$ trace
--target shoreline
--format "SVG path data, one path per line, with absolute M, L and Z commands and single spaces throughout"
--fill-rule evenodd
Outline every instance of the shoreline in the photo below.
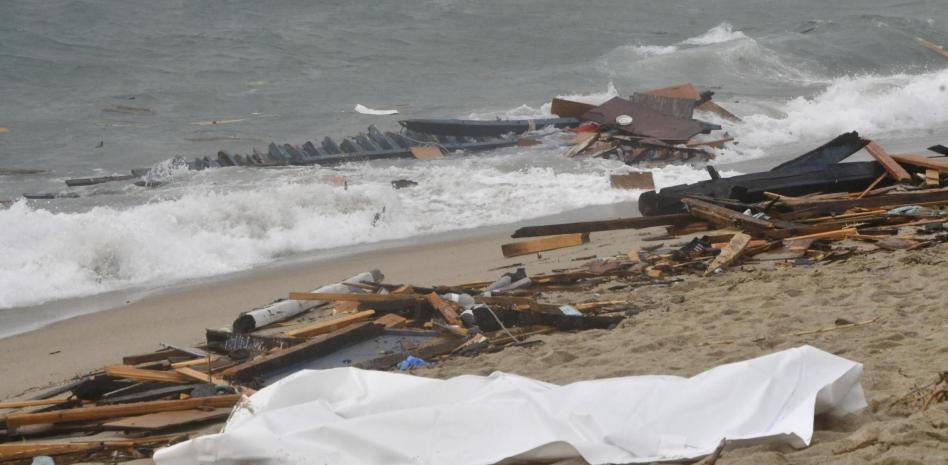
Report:
M 587 221 L 620 217 L 640 216 L 636 202 L 625 202 L 617 204 L 598 205 L 510 223 L 475 227 L 467 229 L 418 235 L 404 238 L 305 252 L 250 268 L 224 274 L 191 279 L 158 286 L 137 286 L 93 295 L 50 301 L 38 305 L 0 309 L 0 341 L 36 331 L 55 323 L 117 309 L 153 298 L 183 293 L 206 287 L 212 287 L 242 280 L 260 273 L 289 273 L 296 269 L 304 269 L 362 254 L 379 253 L 420 246 L 445 244 L 497 235 L 506 236 L 496 242 L 498 252 L 501 243 L 515 241 L 508 236 L 516 229 L 523 226 L 556 223 Z
M 638 244 L 641 236 L 654 230 L 594 232 L 593 240 L 585 245 L 525 256 L 506 258 L 501 254 L 500 245 L 509 241 L 513 226 L 504 226 L 480 235 L 364 251 L 354 254 L 242 273 L 229 279 L 194 284 L 172 291 L 159 293 L 113 308 L 61 320 L 35 330 L 0 339 L 0 388 L 0 399 L 14 398 L 62 382 L 119 360 L 125 355 L 156 350 L 160 344 L 191 345 L 204 339 L 205 329 L 229 326 L 240 313 L 286 297 L 291 291 L 305 291 L 346 278 L 363 271 L 380 269 L 389 283 L 436 284 L 453 284 L 494 279 L 511 270 L 510 265 L 520 263 L 532 274 L 578 265 L 577 257 L 621 253 Z

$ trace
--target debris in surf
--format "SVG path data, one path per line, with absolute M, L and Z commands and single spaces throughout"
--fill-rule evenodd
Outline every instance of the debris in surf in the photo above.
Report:
M 948 51 L 942 46 L 929 41 L 920 37 L 916 37 L 916 41 L 923 46 L 937 53 L 946 58 L 948 58 Z
M 393 109 L 389 110 L 382 110 L 369 108 L 365 106 L 360 104 L 356 104 L 354 110 L 359 113 L 368 115 L 383 116 L 398 114 L 398 110 Z
M 710 275 L 722 272 L 742 261 L 759 264 L 781 262 L 790 265 L 837 261 L 855 255 L 884 250 L 911 250 L 948 242 L 945 226 L 948 221 L 948 161 L 912 154 L 889 154 L 879 145 L 850 132 L 769 171 L 723 178 L 709 166 L 712 179 L 692 184 L 673 186 L 643 194 L 639 200 L 640 217 L 520 228 L 511 236 L 515 238 L 576 234 L 610 230 L 666 227 L 666 233 L 654 238 L 663 241 L 691 235 L 691 241 L 683 245 L 633 250 L 607 262 L 659 279 L 689 274 Z M 861 149 L 866 149 L 874 161 L 839 163 Z

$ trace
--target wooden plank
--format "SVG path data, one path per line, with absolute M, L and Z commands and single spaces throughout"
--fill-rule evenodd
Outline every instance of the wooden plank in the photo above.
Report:
M 874 159 L 879 162 L 890 176 L 898 182 L 905 182 L 911 180 L 911 175 L 894 160 L 883 148 L 874 141 L 870 141 L 864 148 Z
M 385 329 L 392 329 L 401 328 L 407 325 L 407 318 L 401 316 L 393 313 L 388 313 L 377 319 L 373 321 L 373 323 L 383 325 Z
M 299 292 L 292 292 L 288 295 L 290 300 L 313 300 L 336 301 L 348 301 L 372 303 L 392 303 L 401 302 L 410 303 L 425 300 L 423 296 L 416 294 L 370 294 L 348 293 L 321 293 Z
M 285 335 L 293 337 L 311 337 L 332 332 L 354 323 L 368 319 L 368 318 L 376 314 L 374 310 L 363 311 L 328 320 L 319 321 L 285 332 Z
M 52 424 L 73 421 L 86 421 L 168 411 L 185 410 L 207 407 L 231 407 L 237 403 L 242 396 L 238 394 L 196 398 L 184 400 L 164 400 L 126 404 L 88 407 L 33 413 L 18 413 L 8 415 L 6 421 L 8 427 L 17 427 L 36 424 Z
M 671 214 L 654 216 L 627 218 L 602 221 L 594 221 L 535 226 L 519 228 L 511 237 L 513 238 L 543 236 L 562 234 L 578 233 L 628 229 L 641 229 L 658 226 L 670 226 L 683 225 L 696 221 L 691 214 Z
M 920 37 L 916 37 L 916 41 L 923 46 L 941 55 L 946 58 L 948 58 L 948 51 L 942 46 L 929 41 Z
M 948 159 L 944 158 L 933 159 L 921 155 L 911 154 L 897 154 L 891 156 L 892 158 L 900 163 L 916 166 L 928 169 L 933 169 L 942 172 L 948 172 Z
M 29 407 L 41 406 L 56 405 L 74 402 L 74 400 L 66 399 L 43 399 L 39 400 L 28 400 L 4 402 L 0 402 L 0 409 L 13 409 Z
M 208 360 L 207 356 L 202 358 L 199 358 L 182 362 L 172 363 L 171 366 L 172 369 L 186 367 L 208 365 Z M 220 355 L 211 355 L 210 362 L 213 363 L 220 359 Z
M 775 229 L 775 224 L 769 221 L 760 219 L 723 207 L 699 199 L 691 198 L 685 198 L 681 200 L 688 208 L 690 213 L 722 228 L 728 228 L 732 227 L 757 232 L 764 232 Z
M 200 371 L 190 367 L 183 367 L 181 368 L 177 368 L 175 371 L 184 376 L 192 380 L 217 385 L 229 385 L 229 383 L 223 379 Z
M 719 269 L 724 269 L 739 259 L 751 241 L 751 236 L 740 232 L 735 234 L 724 249 L 712 261 L 703 275 L 709 276 Z
M 785 241 L 794 241 L 811 240 L 830 239 L 837 240 L 856 235 L 858 234 L 857 228 L 844 228 L 846 229 L 841 229 L 817 233 L 786 238 Z
M 119 378 L 129 379 L 137 381 L 156 381 L 181 384 L 190 383 L 188 378 L 172 371 L 163 371 L 143 369 L 124 365 L 107 365 L 104 370 L 108 376 Z
M 136 365 L 146 363 L 155 362 L 168 359 L 171 357 L 192 357 L 190 354 L 177 350 L 164 349 L 159 351 L 143 354 L 127 356 L 123 357 L 122 362 L 125 365 Z
M 330 333 L 318 336 L 310 340 L 286 349 L 278 350 L 228 369 L 221 374 L 226 378 L 242 380 L 252 378 L 270 371 L 317 358 L 331 353 L 341 348 L 370 338 L 379 334 L 384 330 L 384 326 L 373 322 L 361 322 Z
M 86 452 L 97 450 L 103 448 L 103 443 L 99 442 L 51 442 L 45 443 L 25 442 L 21 443 L 0 444 L 0 462 L 34 458 L 38 456 L 53 456 Z
M 564 118 L 568 117 L 581 118 L 581 116 L 590 110 L 596 107 L 596 105 L 562 99 L 558 98 L 554 98 L 551 103 L 551 113 Z
M 699 92 L 693 84 L 688 83 L 657 89 L 646 92 L 644 93 L 648 95 L 669 97 L 695 100 L 699 100 L 701 97 Z
M 417 146 L 410 149 L 412 154 L 416 159 L 423 160 L 428 160 L 439 159 L 443 157 L 443 153 L 441 148 L 437 146 Z
M 233 410 L 230 408 L 218 408 L 210 410 L 191 410 L 160 412 L 120 419 L 108 422 L 102 425 L 108 428 L 131 429 L 157 430 L 216 420 L 226 419 Z
M 581 245 L 589 241 L 589 233 L 578 233 L 576 234 L 570 234 L 546 237 L 514 243 L 503 244 L 501 247 L 504 257 L 512 257 L 569 247 Z
M 460 308 L 458 304 L 452 301 L 443 300 L 437 293 L 433 292 L 427 295 L 427 299 L 433 308 L 440 313 L 446 322 L 450 325 L 460 325 L 461 321 L 459 316 Z
M 634 171 L 624 174 L 614 174 L 610 176 L 610 183 L 612 188 L 619 189 L 643 189 L 654 190 L 655 188 L 652 172 L 638 172 Z
M 948 203 L 948 188 L 930 191 L 921 191 L 902 193 L 893 193 L 885 195 L 869 196 L 859 199 L 835 200 L 821 200 L 803 201 L 788 205 L 794 210 L 793 214 L 783 214 L 782 217 L 787 218 L 806 215 L 810 217 L 844 212 L 856 208 L 878 208 L 891 207 L 910 204 L 923 204 L 935 205 Z

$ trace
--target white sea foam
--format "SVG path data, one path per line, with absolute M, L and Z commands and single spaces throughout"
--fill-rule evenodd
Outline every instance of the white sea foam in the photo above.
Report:
M 749 38 L 740 30 L 735 31 L 730 23 L 724 22 L 710 29 L 701 35 L 689 38 L 680 43 L 684 45 L 708 45 Z
M 484 155 L 427 162 L 406 161 L 393 164 L 354 164 L 337 169 L 306 168 L 254 171 L 251 186 L 239 175 L 248 171 L 235 168 L 212 170 L 179 177 L 174 185 L 154 191 L 167 193 L 147 203 L 126 208 L 99 207 L 80 213 L 53 213 L 21 201 L 0 212 L 0 309 L 138 286 L 156 286 L 246 269 L 284 257 L 316 250 L 510 222 L 588 206 L 634 200 L 641 192 L 609 188 L 608 174 L 626 169 L 621 163 L 602 160 L 571 161 L 560 156 L 562 137 L 553 138 L 541 147 L 492 155 Z M 697 169 L 676 168 L 656 173 L 660 183 L 676 183 L 683 176 L 696 180 L 707 176 Z M 403 178 L 415 180 L 418 186 L 394 191 L 389 181 Z M 348 188 L 326 180 L 327 175 L 347 175 Z

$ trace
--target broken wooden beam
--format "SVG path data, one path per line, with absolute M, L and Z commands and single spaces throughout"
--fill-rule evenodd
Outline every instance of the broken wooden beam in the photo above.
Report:
M 776 226 L 773 222 L 761 219 L 702 200 L 694 198 L 683 198 L 682 203 L 686 205 L 690 214 L 697 217 L 705 220 L 721 228 L 736 228 L 761 233 L 767 232 L 776 228 Z
M 721 251 L 719 255 L 714 258 L 705 271 L 704 276 L 708 276 L 714 273 L 719 269 L 723 270 L 740 258 L 751 241 L 751 236 L 738 232 L 731 239 L 725 247 Z
M 555 235 L 559 234 L 582 233 L 628 229 L 641 229 L 658 226 L 667 226 L 684 225 L 694 221 L 694 217 L 688 214 L 673 214 L 644 217 L 625 218 L 612 220 L 579 222 L 537 226 L 530 226 L 517 229 L 511 237 L 516 238 Z
M 8 428 L 16 428 L 21 426 L 39 424 L 51 424 L 74 421 L 85 421 L 136 415 L 167 411 L 186 410 L 209 407 L 230 407 L 236 404 L 242 396 L 238 394 L 195 398 L 184 400 L 163 400 L 115 405 L 86 407 L 35 413 L 17 413 L 8 415 L 6 421 Z
M 449 325 L 460 325 L 461 321 L 459 316 L 460 312 L 460 307 L 457 303 L 443 299 L 436 293 L 433 292 L 427 295 L 427 299 L 429 303 L 444 319 Z
M 870 141 L 864 148 L 875 160 L 879 162 L 890 176 L 898 182 L 906 182 L 911 180 L 911 175 L 879 145 L 874 141 Z
M 278 350 L 225 370 L 222 374 L 223 378 L 238 380 L 246 380 L 277 369 L 304 362 L 329 354 L 349 345 L 371 338 L 379 334 L 384 330 L 384 326 L 371 322 L 361 322 L 314 338 L 310 340 L 286 349 Z
M 948 172 L 948 159 L 941 158 L 939 159 L 926 157 L 921 155 L 911 154 L 897 154 L 890 156 L 895 160 L 902 163 L 923 168 L 936 170 L 942 172 Z
M 106 365 L 105 370 L 106 374 L 111 377 L 135 380 L 136 381 L 154 381 L 183 384 L 192 382 L 188 378 L 174 371 L 164 371 L 145 369 L 123 365 Z
M 306 338 L 328 333 L 338 330 L 344 327 L 357 322 L 365 320 L 376 314 L 374 310 L 363 311 L 328 320 L 322 320 L 287 331 L 285 335 L 292 337 L 302 337 Z
M 504 257 L 513 257 L 580 245 L 587 243 L 589 240 L 589 233 L 578 233 L 546 237 L 520 242 L 504 244 L 501 247 Z

